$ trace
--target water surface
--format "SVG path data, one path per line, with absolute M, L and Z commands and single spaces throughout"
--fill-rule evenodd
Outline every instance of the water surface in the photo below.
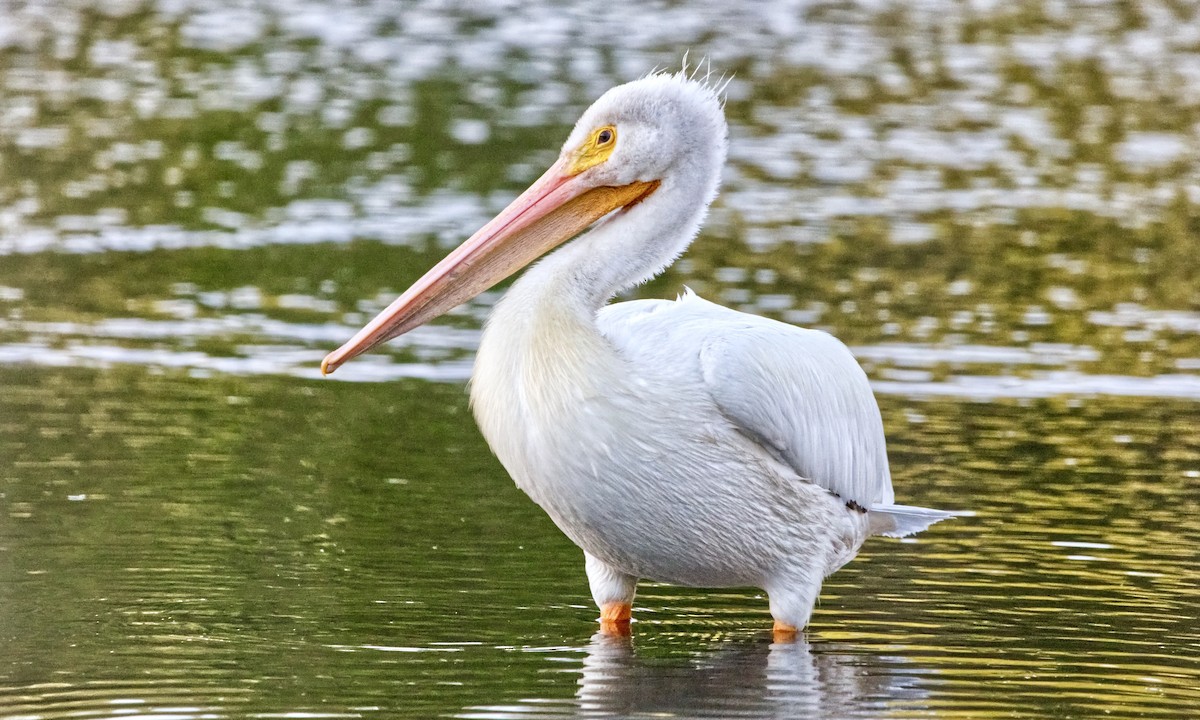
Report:
M 1190 7 L 1151 4 L 775 4 L 749 12 L 718 3 L 625 7 L 535 2 L 473 7 L 427 3 L 31 3 L 0 7 L 0 717 L 724 717 L 779 718 L 1189 717 L 1200 712 L 1200 288 L 1200 134 L 1200 24 Z M 872 539 L 857 560 L 829 579 L 803 642 L 771 645 L 766 600 L 756 591 L 641 587 L 633 640 L 598 637 L 579 553 L 508 480 L 473 427 L 463 387 L 492 293 L 321 380 L 318 361 L 544 169 L 578 113 L 606 87 L 679 62 L 685 49 L 729 74 L 730 164 L 708 227 L 682 262 L 633 296 L 670 298 L 685 285 L 729 306 L 831 331 L 848 343 L 869 373 L 883 409 L 899 501 L 976 511 L 908 542 Z

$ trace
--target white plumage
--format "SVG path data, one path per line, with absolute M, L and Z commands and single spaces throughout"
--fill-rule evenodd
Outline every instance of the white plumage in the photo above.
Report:
M 608 91 L 582 116 L 554 166 L 513 204 L 437 266 L 347 344 L 326 359 L 326 370 L 453 307 L 496 282 L 604 216 L 590 231 L 543 259 L 520 278 L 495 308 L 481 339 L 471 386 L 472 407 L 487 441 L 516 482 L 584 552 L 592 593 L 608 623 L 619 630 L 626 621 L 639 577 L 695 586 L 757 586 L 767 591 L 778 631 L 791 632 L 807 623 L 823 578 L 851 559 L 869 534 L 903 535 L 923 529 L 949 513 L 894 505 L 881 419 L 865 375 L 845 346 L 830 335 L 726 309 L 688 292 L 676 301 L 639 301 L 605 305 L 614 294 L 657 274 L 690 244 L 716 191 L 725 154 L 726 124 L 714 90 L 682 75 L 657 74 Z

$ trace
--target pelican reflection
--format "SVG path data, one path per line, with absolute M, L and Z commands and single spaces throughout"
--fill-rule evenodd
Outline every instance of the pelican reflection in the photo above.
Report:
M 902 657 L 873 654 L 842 645 L 812 644 L 802 638 L 792 642 L 768 643 L 765 638 L 717 642 L 684 658 L 664 657 L 652 652 L 639 652 L 637 639 L 599 632 L 587 643 L 574 703 L 544 698 L 526 699 L 517 703 L 470 708 L 462 718 L 635 718 L 668 717 L 693 718 L 830 719 L 886 717 L 892 707 L 910 709 L 928 694 L 920 677 L 925 674 Z

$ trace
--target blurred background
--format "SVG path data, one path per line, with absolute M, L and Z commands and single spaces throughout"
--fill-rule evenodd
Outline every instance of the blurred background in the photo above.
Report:
M 0 717 L 644 717 L 1187 717 L 1200 711 L 1200 215 L 1200 11 L 1190 3 L 1158 2 L 612 2 L 0 0 Z M 849 344 L 872 379 L 886 421 L 898 501 L 978 512 L 907 542 L 871 540 L 858 560 L 828 580 L 805 644 L 770 646 L 765 600 L 754 592 L 643 586 L 631 644 L 591 637 L 594 617 L 578 552 L 509 481 L 475 430 L 463 392 L 480 326 L 499 289 L 321 380 L 318 362 L 544 170 L 580 112 L 608 87 L 685 62 L 729 81 L 730 163 L 705 231 L 681 262 L 631 297 L 673 297 L 684 285 L 728 306 L 832 332 Z

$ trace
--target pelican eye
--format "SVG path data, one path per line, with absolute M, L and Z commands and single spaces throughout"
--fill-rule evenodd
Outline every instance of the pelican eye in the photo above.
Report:
M 615 144 L 617 137 L 617 129 L 611 125 L 607 125 L 594 130 L 589 137 L 573 151 L 569 170 L 571 174 L 577 174 L 607 161 L 615 150 Z

